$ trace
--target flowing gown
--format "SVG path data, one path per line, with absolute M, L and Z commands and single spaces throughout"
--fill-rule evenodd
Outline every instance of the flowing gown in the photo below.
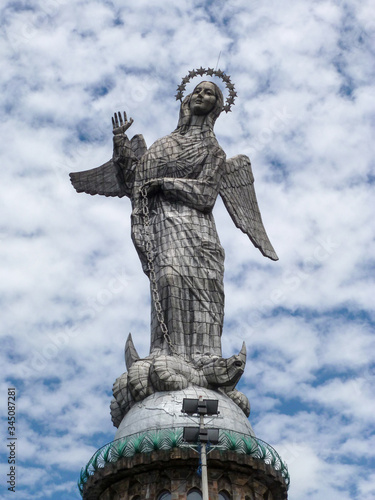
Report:
M 198 359 L 203 355 L 221 355 L 221 340 L 224 312 L 224 292 L 223 285 L 224 263 L 224 251 L 220 243 L 212 213 L 219 190 L 225 162 L 225 154 L 218 144 L 213 132 L 192 126 L 184 133 L 176 132 L 156 141 L 141 158 L 134 171 L 134 181 L 131 198 L 133 207 L 132 216 L 132 238 L 142 263 L 144 272 L 149 275 L 145 246 L 146 241 L 140 189 L 144 183 L 152 179 L 161 179 L 161 190 L 149 196 L 150 234 L 157 285 L 165 323 L 175 350 L 188 359 Z M 155 304 L 152 298 L 151 323 L 151 355 L 166 354 L 170 353 L 156 315 Z

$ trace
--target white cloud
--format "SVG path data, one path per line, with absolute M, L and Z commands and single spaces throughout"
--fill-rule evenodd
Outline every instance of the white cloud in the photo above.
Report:
M 135 119 L 130 133 L 143 133 L 148 145 L 175 128 L 179 111 L 174 95 L 181 78 L 193 67 L 215 67 L 220 53 L 219 67 L 230 74 L 239 94 L 233 112 L 217 120 L 217 138 L 229 157 L 241 153 L 251 156 L 259 204 L 267 231 L 281 259 L 277 264 L 264 259 L 232 222 L 220 200 L 214 209 L 217 226 L 226 254 L 226 318 L 222 351 L 229 356 L 247 342 L 248 363 L 241 387 L 251 398 L 253 426 L 260 437 L 274 445 L 291 467 L 290 499 L 373 499 L 375 481 L 370 466 L 372 459 L 374 322 L 372 276 L 374 247 L 373 228 L 373 146 L 374 113 L 372 101 L 374 75 L 372 49 L 375 32 L 370 1 L 356 5 L 334 0 L 289 3 L 234 0 L 214 2 L 165 2 L 158 4 L 145 0 L 125 6 L 123 2 L 53 0 L 25 4 L 8 2 L 2 9 L 2 31 L 8 43 L 1 46 L 0 141 L 2 193 L 0 214 L 2 335 L 3 396 L 9 383 L 17 386 L 19 482 L 22 498 L 78 499 L 75 480 L 92 453 L 114 435 L 108 408 L 112 383 L 125 369 L 122 350 L 129 330 L 142 357 L 149 349 L 149 290 L 130 239 L 130 201 L 75 194 L 67 173 L 99 166 L 112 155 L 111 114 L 123 108 Z

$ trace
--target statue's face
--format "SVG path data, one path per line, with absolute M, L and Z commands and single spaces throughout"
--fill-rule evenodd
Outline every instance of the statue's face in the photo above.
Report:
M 214 85 L 210 82 L 202 82 L 196 86 L 191 96 L 190 101 L 190 108 L 193 114 L 200 115 L 205 115 L 209 113 L 214 107 L 216 103 L 217 97 L 216 99 L 215 89 Z

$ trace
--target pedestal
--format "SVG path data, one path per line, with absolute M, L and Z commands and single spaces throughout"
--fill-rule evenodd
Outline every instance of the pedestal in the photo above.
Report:
M 208 446 L 208 472 L 209 496 L 211 500 L 286 500 L 289 477 L 287 468 L 275 450 L 268 444 L 256 437 L 246 416 L 230 398 L 219 392 L 196 387 L 190 387 L 182 391 L 155 393 L 131 408 L 120 424 L 114 440 L 96 452 L 81 473 L 80 486 L 84 500 L 186 500 L 190 491 L 195 491 L 198 495 L 201 490 L 201 478 L 197 472 L 199 467 L 199 442 L 191 448 L 182 440 L 183 427 L 199 425 L 199 420 L 194 417 L 188 417 L 181 412 L 183 398 L 219 399 L 219 417 L 206 417 L 208 427 L 218 428 L 220 437 L 218 446 Z

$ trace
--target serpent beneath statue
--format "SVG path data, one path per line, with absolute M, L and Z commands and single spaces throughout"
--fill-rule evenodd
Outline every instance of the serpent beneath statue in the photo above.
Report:
M 226 359 L 219 357 L 208 356 L 200 358 L 198 363 L 187 362 L 184 358 L 177 356 L 162 355 L 155 357 L 150 356 L 143 359 L 139 358 L 134 346 L 131 335 L 129 335 L 125 349 L 126 364 L 128 371 L 117 378 L 113 386 L 113 392 L 114 398 L 111 403 L 111 415 L 114 426 L 118 427 L 126 414 L 135 403 L 143 400 L 155 392 L 183 390 L 190 386 L 196 386 L 220 391 L 232 399 L 248 417 L 250 413 L 250 405 L 246 396 L 235 388 L 236 385 L 244 371 L 246 360 L 246 348 L 244 343 L 239 354 Z

